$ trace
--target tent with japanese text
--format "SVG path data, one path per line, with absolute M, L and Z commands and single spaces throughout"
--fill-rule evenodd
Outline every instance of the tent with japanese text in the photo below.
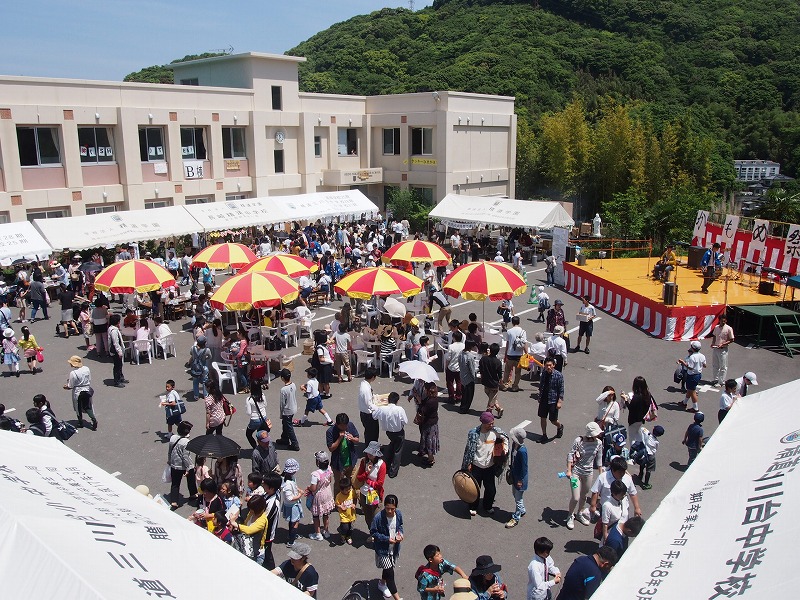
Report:
M 208 568 L 217 573 L 226 573 L 268 598 L 299 599 L 307 596 L 199 527 L 145 497 L 54 439 L 0 431 L 0 529 L 3 533 L 0 549 L 0 572 L 4 598 L 115 599 L 146 600 L 156 598 L 198 599 L 230 596 L 231 577 L 198 577 L 198 569 Z
M 17 222 L 0 224 L 0 265 L 8 267 L 14 260 L 23 259 L 31 261 L 44 259 L 50 256 L 52 252 L 52 248 L 30 222 Z
M 664 500 L 596 593 L 592 600 L 646 599 L 670 600 L 739 598 L 793 598 L 800 583 L 800 571 L 795 569 L 796 541 L 800 535 L 797 507 L 800 495 L 800 412 L 797 407 L 800 379 L 738 400 L 695 461 Z
M 571 228 L 576 223 L 558 202 L 548 201 L 519 200 L 496 197 L 449 194 L 431 210 L 429 216 L 442 221 L 449 226 L 459 228 L 467 228 L 481 223 L 517 227 L 527 227 L 543 229 L 551 229 L 555 227 Z

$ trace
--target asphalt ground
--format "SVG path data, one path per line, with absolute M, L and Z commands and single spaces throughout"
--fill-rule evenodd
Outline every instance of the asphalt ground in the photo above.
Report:
M 553 560 L 564 573 L 576 557 L 596 549 L 591 528 L 577 523 L 573 532 L 565 528 L 569 495 L 568 482 L 556 475 L 565 468 L 570 443 L 596 415 L 595 399 L 605 385 L 613 385 L 618 392 L 630 390 L 634 376 L 643 375 L 661 408 L 657 423 L 665 427 L 650 490 L 638 493 L 644 516 L 650 516 L 684 471 L 688 453 L 680 442 L 693 417 L 676 404 L 683 396 L 672 385 L 676 358 L 685 356 L 688 344 L 652 339 L 640 330 L 598 310 L 590 354 L 571 354 L 565 371 L 566 397 L 560 418 L 566 427 L 564 437 L 540 446 L 535 392 L 536 384 L 523 377 L 520 393 L 500 392 L 505 415 L 495 423 L 507 432 L 516 424 L 527 420 L 530 483 L 525 499 L 527 514 L 515 529 L 503 528 L 515 508 L 509 485 L 499 481 L 495 515 L 469 516 L 467 505 L 456 498 L 450 478 L 460 467 L 468 429 L 475 427 L 486 396 L 477 388 L 472 415 L 461 415 L 456 407 L 442 402 L 440 409 L 441 450 L 434 467 L 424 467 L 415 453 L 420 432 L 410 423 L 399 477 L 386 481 L 386 492 L 398 495 L 406 533 L 396 574 L 400 595 L 407 599 L 417 597 L 414 571 L 425 561 L 421 551 L 428 543 L 440 546 L 446 559 L 470 572 L 478 555 L 488 554 L 502 567 L 501 576 L 513 598 L 524 598 L 534 538 L 547 535 L 554 543 Z M 97 432 L 82 428 L 67 445 L 131 486 L 146 484 L 154 494 L 170 491 L 160 480 L 167 453 L 164 412 L 157 404 L 167 379 L 176 379 L 178 392 L 191 394 L 191 383 L 184 367 L 193 338 L 186 330 L 177 334 L 178 357 L 137 366 L 126 363 L 123 371 L 130 382 L 125 389 L 110 387 L 112 362 L 86 353 L 82 337 L 56 338 L 54 332 L 58 311 L 55 305 L 51 319 L 29 325 L 46 354 L 42 374 L 2 377 L 3 401 L 11 415 L 22 420 L 35 393 L 45 393 L 58 417 L 74 420 L 69 391 L 62 389 L 70 369 L 66 359 L 76 353 L 92 369 L 95 410 L 100 424 Z M 312 547 L 311 559 L 321 576 L 319 599 L 340 599 L 355 581 L 378 578 L 373 551 L 364 546 L 366 526 L 359 514 L 353 547 L 306 540 Z M 729 378 L 751 370 L 758 374 L 759 391 L 800 377 L 800 362 L 766 349 L 750 349 L 737 343 L 730 350 Z M 278 451 L 281 463 L 290 456 L 300 460 L 299 484 L 308 485 L 316 451 L 325 449 L 325 420 L 315 413 L 312 426 L 296 429 L 301 448 L 300 452 Z M 333 397 L 324 403 L 331 416 L 344 410 L 361 430 L 357 405 L 359 378 L 350 383 L 332 384 Z M 245 395 L 229 396 L 240 410 L 224 433 L 243 446 L 242 470 L 245 477 L 250 470 L 249 447 L 243 432 L 248 421 L 244 409 Z M 714 434 L 720 391 L 713 389 L 700 393 L 700 408 L 706 413 L 705 434 Z M 539 312 L 527 304 L 527 293 L 514 301 L 530 340 L 544 325 L 532 322 Z M 562 298 L 571 331 L 581 302 L 556 288 L 550 288 L 551 301 Z M 190 401 L 184 418 L 195 424 L 194 435 L 201 435 L 205 420 L 203 403 Z M 411 383 L 380 377 L 373 386 L 376 393 L 407 392 Z M 453 301 L 453 317 L 463 319 L 471 312 L 482 313 L 480 302 Z M 268 417 L 278 425 L 278 384 L 267 390 Z M 340 302 L 316 310 L 314 326 L 320 328 L 331 321 Z M 285 557 L 285 522 L 280 523 L 275 551 L 276 561 Z M 213 556 L 179 557 L 184 564 L 203 564 L 213 568 Z M 528 267 L 530 284 L 544 283 L 543 268 Z M 295 375 L 300 385 L 308 357 L 295 357 Z M 709 365 L 702 380 L 710 381 L 711 348 L 708 339 L 702 343 Z M 299 531 L 305 535 L 314 531 L 308 513 Z M 487 320 L 496 321 L 495 303 L 486 307 Z M 400 400 L 413 421 L 413 404 Z M 177 514 L 187 516 L 192 508 L 183 505 Z M 447 595 L 451 594 L 453 577 L 447 577 Z M 332 515 L 331 530 L 338 526 L 338 516 Z M 225 574 L 235 587 L 236 574 Z M 170 324 L 174 332 L 181 329 L 179 322 Z M 372 598 L 378 598 L 373 582 Z M 625 411 L 620 420 L 627 423 Z

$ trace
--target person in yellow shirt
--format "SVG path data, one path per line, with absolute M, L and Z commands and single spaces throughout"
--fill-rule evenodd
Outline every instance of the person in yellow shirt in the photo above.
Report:
M 239 532 L 252 538 L 252 550 L 248 547 L 241 550 L 245 555 L 254 560 L 257 559 L 267 536 L 264 535 L 267 525 L 266 501 L 263 495 L 253 495 L 248 502 L 248 514 L 244 524 L 238 524 L 235 520 L 231 520 L 229 524 L 234 532 Z
M 343 477 L 339 482 L 340 491 L 336 496 L 335 501 L 340 517 L 340 531 L 342 538 L 342 542 L 352 546 L 352 526 L 356 519 L 356 513 L 357 497 L 349 477 Z
M 673 270 L 677 264 L 677 260 L 673 244 L 668 244 L 666 249 L 654 267 L 653 274 L 654 279 L 659 280 L 669 280 L 669 272 Z

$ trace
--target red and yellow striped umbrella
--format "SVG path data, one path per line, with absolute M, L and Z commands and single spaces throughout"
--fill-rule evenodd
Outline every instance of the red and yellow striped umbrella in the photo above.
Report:
M 382 255 L 381 259 L 385 263 L 390 263 L 429 262 L 436 266 L 445 266 L 451 262 L 451 256 L 445 250 L 435 243 L 419 240 L 408 240 L 394 245 Z
M 257 259 L 244 267 L 239 272 L 240 274 L 248 272 L 269 272 L 282 274 L 291 277 L 298 277 L 318 271 L 319 267 L 315 262 L 295 255 L 283 253 L 279 253 Z
M 282 302 L 289 302 L 297 298 L 299 294 L 299 288 L 297 283 L 285 275 L 263 272 L 250 272 L 232 277 L 225 281 L 209 299 L 211 305 L 220 310 L 229 310 L 244 311 L 253 308 L 262 308 L 278 306 Z
M 520 274 L 510 266 L 504 263 L 481 261 L 466 264 L 459 267 L 446 277 L 443 283 L 443 291 L 453 297 L 463 296 L 465 299 L 483 301 L 488 298 L 492 301 L 509 299 L 524 292 L 527 286 Z
M 244 266 L 256 260 L 255 254 L 245 245 L 234 243 L 222 243 L 206 247 L 193 257 L 192 266 L 197 267 L 203 267 L 207 266 L 213 269 L 220 269 L 228 267 L 239 268 Z
M 146 292 L 158 290 L 164 287 L 170 287 L 175 285 L 175 281 L 171 273 L 161 266 L 153 261 L 132 259 L 113 263 L 101 271 L 97 276 L 94 284 L 96 289 L 101 291 L 121 294 L 139 292 Z
M 345 276 L 336 284 L 334 289 L 337 293 L 360 299 L 369 299 L 373 296 L 387 296 L 395 294 L 399 294 L 405 297 L 412 296 L 420 292 L 422 288 L 423 282 L 420 278 L 399 269 L 380 267 L 369 267 L 352 272 Z

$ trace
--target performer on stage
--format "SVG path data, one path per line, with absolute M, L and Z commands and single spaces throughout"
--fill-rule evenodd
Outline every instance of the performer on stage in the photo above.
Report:
M 702 258 L 700 266 L 704 276 L 704 282 L 701 291 L 708 294 L 708 288 L 715 279 L 717 275 L 718 270 L 721 270 L 723 254 L 719 251 L 720 247 L 720 243 L 714 243 L 711 249 L 706 250 Z
M 669 274 L 675 267 L 677 263 L 677 260 L 673 244 L 668 244 L 660 259 L 654 267 L 653 274 L 654 279 L 660 280 L 669 279 Z

